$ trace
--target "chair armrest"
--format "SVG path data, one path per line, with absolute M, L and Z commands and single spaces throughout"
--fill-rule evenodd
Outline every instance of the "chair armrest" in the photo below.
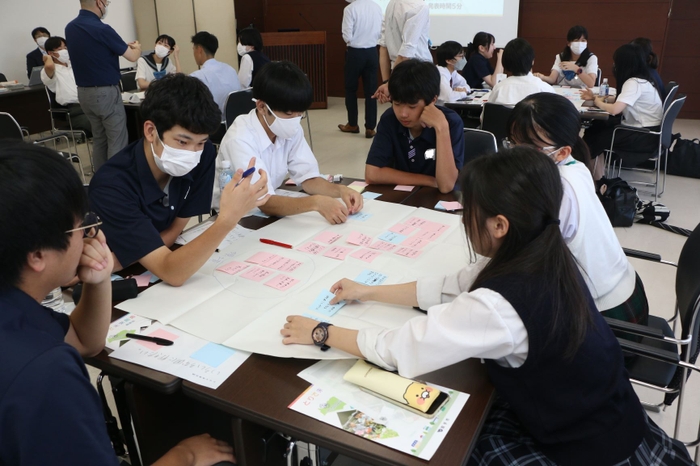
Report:
M 661 255 L 644 251 L 634 249 L 624 248 L 623 246 L 623 250 L 626 256 L 655 262 L 661 262 Z
M 611 328 L 611 329 L 642 336 L 663 340 L 665 336 L 661 330 L 643 325 L 628 322 L 608 317 L 604 317 L 605 320 Z
M 639 355 L 645 357 L 647 357 L 676 365 L 680 365 L 680 358 L 678 353 L 657 348 L 624 339 L 617 338 L 623 352 L 626 352 Z
M 47 110 L 51 113 L 66 114 L 67 114 L 70 112 L 66 109 L 56 108 L 51 108 Z
M 660 131 L 652 131 L 646 128 L 628 126 L 622 125 L 618 125 L 614 130 L 613 134 L 615 134 L 618 130 L 629 131 L 658 135 L 662 134 L 661 133 Z
M 37 139 L 33 141 L 36 144 L 58 139 L 65 137 L 65 138 L 69 138 L 70 134 L 71 133 L 64 132 L 60 132 L 52 135 Z

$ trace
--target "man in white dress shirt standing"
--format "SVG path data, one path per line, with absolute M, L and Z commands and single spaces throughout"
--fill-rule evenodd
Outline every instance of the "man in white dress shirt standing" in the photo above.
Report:
M 380 6 L 372 0 L 346 0 L 349 4 L 344 10 L 342 26 L 342 36 L 347 45 L 345 69 L 345 103 L 348 114 L 348 123 L 337 125 L 342 132 L 359 133 L 357 97 L 358 79 L 362 78 L 365 100 L 365 138 L 374 138 L 377 115 L 376 101 L 372 98 L 372 94 L 377 87 L 377 76 L 379 61 L 376 45 L 381 35 L 382 25 L 382 11 Z

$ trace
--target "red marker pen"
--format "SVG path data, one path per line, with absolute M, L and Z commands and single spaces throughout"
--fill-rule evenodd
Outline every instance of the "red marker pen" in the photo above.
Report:
M 292 249 L 293 247 L 292 245 L 275 241 L 270 239 L 260 238 L 260 242 L 266 244 L 273 245 L 289 249 Z

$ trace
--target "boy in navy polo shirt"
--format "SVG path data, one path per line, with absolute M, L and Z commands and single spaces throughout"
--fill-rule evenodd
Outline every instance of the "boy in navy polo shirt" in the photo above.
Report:
M 377 132 L 366 160 L 365 181 L 371 184 L 395 184 L 437 187 L 443 194 L 454 190 L 464 157 L 463 121 L 453 110 L 435 105 L 440 89 L 440 74 L 434 64 L 411 58 L 402 62 L 394 68 L 388 84 L 393 106 L 384 112 L 377 128 Z
M 86 214 L 87 201 L 82 184 L 72 165 L 52 150 L 23 143 L 2 143 L 0 147 L 0 179 L 13 181 L 0 183 L 0 258 L 0 364 L 3 369 L 0 373 L 0 465 L 117 465 L 118 461 L 108 437 L 99 397 L 91 383 L 81 356 L 94 356 L 102 350 L 111 318 L 111 282 L 112 256 L 95 214 Z M 234 460 L 231 447 L 205 434 L 184 440 L 153 465 L 207 465 Z M 69 316 L 41 306 L 42 299 L 52 290 L 76 276 L 84 283 L 81 301 Z
M 267 175 L 260 169 L 260 179 L 254 184 L 249 176 L 237 186 L 243 172 L 240 168 L 222 193 L 219 214 L 213 225 L 197 238 L 175 251 L 169 250 L 192 217 L 210 212 L 215 171 L 216 152 L 208 136 L 218 129 L 221 119 L 220 111 L 206 85 L 195 78 L 175 73 L 152 83 L 141 106 L 144 137 L 128 146 L 105 164 L 92 179 L 89 191 L 91 208 L 102 218 L 104 231 L 115 257 L 115 271 L 138 261 L 151 272 L 173 286 L 180 286 L 200 268 L 247 211 L 267 201 Z M 253 158 L 247 167 L 256 165 Z

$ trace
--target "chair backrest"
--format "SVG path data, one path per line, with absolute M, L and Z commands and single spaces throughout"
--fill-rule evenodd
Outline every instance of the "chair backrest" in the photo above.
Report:
M 488 102 L 484 104 L 483 119 L 481 129 L 492 133 L 496 138 L 498 148 L 502 147 L 502 142 L 508 135 L 507 121 L 513 108 L 502 105 Z
M 253 96 L 252 88 L 240 90 L 229 93 L 225 105 L 225 114 L 226 128 L 229 128 L 232 124 L 236 117 L 242 114 L 249 113 L 255 106 L 255 102 L 252 100 Z
M 491 132 L 477 129 L 465 128 L 464 131 L 464 164 L 466 164 L 472 160 L 482 155 L 497 153 L 498 149 L 496 138 Z
M 11 139 L 24 140 L 23 134 L 20 126 L 13 116 L 8 113 L 0 112 L 0 139 Z
M 5 82 L 7 81 L 6 76 L 2 73 L 0 73 L 0 82 Z
M 665 86 L 666 94 L 664 99 L 663 106 L 664 112 L 669 108 L 671 104 L 674 100 L 677 92 L 679 88 L 678 84 L 672 81 L 671 81 Z
M 665 112 L 662 118 L 661 129 L 661 146 L 666 149 L 669 148 L 672 142 L 672 135 L 673 125 L 686 99 L 685 95 L 681 94 L 673 101 Z
M 122 92 L 128 92 L 132 91 L 137 90 L 136 75 L 136 71 L 130 71 L 121 74 L 120 82 L 122 88 Z
M 683 247 L 679 257 L 676 275 L 676 295 L 682 327 L 682 338 L 692 335 L 692 341 L 689 348 L 684 345 L 684 349 L 688 348 L 691 355 L 695 355 L 698 348 L 698 336 L 700 332 L 700 319 L 698 315 L 700 311 L 700 224 L 693 231 Z
M 601 68 L 598 68 L 597 70 L 597 74 L 595 84 L 596 87 L 600 86 L 600 85 L 602 78 L 602 72 Z

